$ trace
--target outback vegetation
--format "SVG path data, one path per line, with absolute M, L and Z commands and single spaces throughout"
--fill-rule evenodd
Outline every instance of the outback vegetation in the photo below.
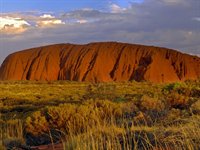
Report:
M 93 83 L 60 81 L 45 82 L 37 81 L 4 81 L 0 82 L 0 108 L 1 112 L 0 123 L 0 146 L 3 149 L 12 149 L 16 147 L 21 148 L 28 149 L 32 146 L 51 144 L 53 148 L 57 143 L 62 143 L 63 149 L 86 149 L 84 150 L 122 149 L 200 149 L 200 80 L 196 81 L 188 81 L 181 83 L 158 84 L 147 82 L 134 82 Z

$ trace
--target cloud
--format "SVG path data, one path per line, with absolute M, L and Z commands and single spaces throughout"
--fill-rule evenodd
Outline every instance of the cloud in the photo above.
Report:
M 15 18 L 7 16 L 3 16 L 5 17 L 0 17 L 0 33 L 11 34 L 18 34 L 23 32 L 27 30 L 27 29 L 30 25 L 27 21 L 22 19 L 23 18 Z
M 5 56 L 14 51 L 37 46 L 58 43 L 86 43 L 100 41 L 115 41 L 133 43 L 166 47 L 178 50 L 187 53 L 199 55 L 200 53 L 200 46 L 199 41 L 200 37 L 199 22 L 199 16 L 197 12 L 199 9 L 199 2 L 195 0 L 183 0 L 179 1 L 171 0 L 144 0 L 144 3 L 134 3 L 125 9 L 121 8 L 118 11 L 116 8 L 115 13 L 109 10 L 103 11 L 91 9 L 83 9 L 55 14 L 51 13 L 21 14 L 13 15 L 13 19 L 18 16 L 31 25 L 31 26 L 26 27 L 27 31 L 20 34 L 12 35 L 7 34 L 3 36 L 0 36 L 0 57 L 1 62 Z M 4 14 L 4 16 L 12 16 L 11 14 Z
M 50 19 L 54 19 L 55 17 L 50 14 L 42 14 L 44 15 L 40 16 L 40 18 L 46 19 L 46 18 Z
M 66 23 L 64 22 L 60 19 L 57 19 L 56 17 L 49 14 L 43 14 L 43 15 L 39 17 L 38 21 L 36 22 L 36 26 L 43 27 L 52 27 L 56 25 L 63 25 Z
M 90 19 L 94 20 L 98 20 L 103 19 L 107 16 L 109 16 L 112 14 L 104 12 L 98 10 L 90 9 L 79 9 L 81 10 L 77 10 L 69 12 L 68 12 L 61 14 L 61 18 L 64 19 L 68 20 L 69 21 L 74 19 L 75 20 L 79 20 L 81 19 L 92 20 Z
M 176 4 L 181 3 L 185 0 L 161 0 L 164 2 L 170 4 Z
M 116 4 L 112 4 L 110 5 L 111 13 L 121 13 L 125 11 L 126 9 L 127 8 L 123 8 Z

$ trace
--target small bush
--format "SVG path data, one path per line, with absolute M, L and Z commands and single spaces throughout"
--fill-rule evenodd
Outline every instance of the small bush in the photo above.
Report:
M 176 82 L 177 83 L 173 83 L 167 84 L 167 85 L 163 87 L 162 91 L 165 92 L 169 92 L 176 89 L 181 87 L 182 85 L 182 83 Z
M 168 106 L 173 108 L 184 109 L 188 108 L 190 104 L 189 101 L 189 97 L 182 95 L 176 92 L 171 92 L 173 93 L 169 94 L 167 98 Z
M 159 100 L 156 98 L 152 98 L 145 95 L 141 98 L 141 99 L 139 103 L 139 108 L 143 111 L 155 110 L 156 111 L 163 111 L 165 107 L 164 103 L 160 100 Z
M 46 119 L 44 115 L 44 114 L 39 111 L 35 111 L 37 112 L 34 112 L 32 116 L 28 117 L 27 118 L 25 122 L 25 125 L 26 131 L 35 135 L 42 134 L 48 131 L 49 131 L 49 124 Z

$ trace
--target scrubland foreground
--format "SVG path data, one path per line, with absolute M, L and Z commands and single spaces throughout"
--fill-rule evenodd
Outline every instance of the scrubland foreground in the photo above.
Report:
M 158 150 L 174 150 L 178 149 L 195 150 L 200 149 L 200 80 L 196 81 L 187 81 L 182 83 L 160 84 L 155 84 L 147 82 L 139 82 L 99 83 L 95 84 L 91 83 L 61 81 L 51 82 L 17 81 L 6 81 L 0 82 L 0 108 L 1 112 L 0 127 L 0 145 L 1 149 L 36 149 L 38 145 L 51 145 L 51 149 L 55 149 L 59 143 L 65 150 L 109 150 L 113 149 L 120 150 L 144 149 L 147 150 L 151 149 Z

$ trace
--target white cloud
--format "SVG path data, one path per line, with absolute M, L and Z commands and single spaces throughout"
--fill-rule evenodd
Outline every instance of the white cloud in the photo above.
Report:
M 7 16 L 3 16 L 5 17 L 0 17 L 0 31 L 1 33 L 10 34 L 18 34 L 23 32 L 27 30 L 27 29 L 30 25 L 29 23 L 21 18 L 15 18 Z
M 55 18 L 55 17 L 49 14 L 42 14 L 44 15 L 40 16 L 40 18 L 47 19 L 45 18 L 51 19 Z
M 123 8 L 116 4 L 111 4 L 110 7 L 112 13 L 121 13 L 125 11 L 126 10 L 128 9 L 124 8 Z
M 62 25 L 66 23 L 64 22 L 60 19 L 57 19 L 56 17 L 49 14 L 45 14 L 41 16 L 40 16 L 37 22 L 36 21 L 36 26 L 41 27 L 52 27 L 56 25 Z
M 47 27 L 55 25 L 64 24 L 66 23 L 62 22 L 62 20 L 56 19 L 54 20 L 45 20 L 39 21 L 37 22 L 37 26 L 42 27 Z

